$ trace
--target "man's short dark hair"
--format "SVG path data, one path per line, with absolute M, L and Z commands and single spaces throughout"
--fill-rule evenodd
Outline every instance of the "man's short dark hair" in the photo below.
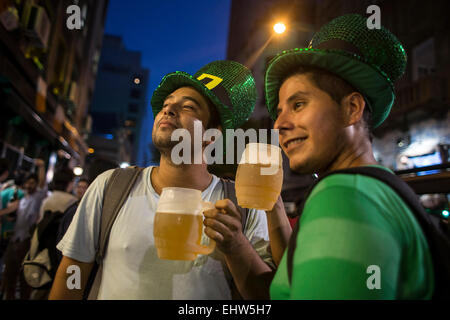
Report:
M 304 74 L 309 76 L 314 85 L 326 93 L 336 102 L 340 105 L 342 99 L 353 92 L 360 92 L 345 80 L 334 74 L 323 69 L 309 66 L 298 66 L 286 75 L 281 82 L 282 83 L 292 76 Z M 372 133 L 373 129 L 371 124 L 372 112 L 369 107 L 367 100 L 361 92 L 361 94 L 366 102 L 366 104 L 363 113 L 363 121 L 369 139 L 372 143 L 373 137 Z
M 14 184 L 17 186 L 21 187 L 25 183 L 26 179 L 29 174 L 27 174 L 24 170 L 18 169 L 14 174 Z
M 28 174 L 27 174 L 24 180 L 24 183 L 30 180 L 36 180 L 34 181 L 39 182 L 39 179 L 37 174 L 35 173 L 30 173 Z
M 0 158 L 0 175 L 4 174 L 4 172 L 9 172 L 10 168 L 10 164 L 8 160 L 5 158 Z
M 77 183 L 84 182 L 89 185 L 90 184 L 88 178 L 82 177 L 84 178 L 80 178 Z
M 68 168 L 62 168 L 55 172 L 52 182 L 50 186 L 50 189 L 54 191 L 66 191 L 68 185 L 72 182 L 74 178 L 74 174 L 72 170 Z

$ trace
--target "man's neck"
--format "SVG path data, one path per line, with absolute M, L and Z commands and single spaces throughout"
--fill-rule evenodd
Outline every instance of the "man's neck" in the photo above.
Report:
M 373 155 L 372 145 L 369 141 L 364 139 L 363 141 L 359 141 L 359 143 L 350 145 L 341 152 L 338 155 L 335 160 L 331 163 L 329 167 L 325 169 L 322 173 L 323 174 L 333 171 L 355 167 L 365 166 L 370 165 L 376 165 L 378 164 L 376 160 Z
M 207 170 L 206 164 L 194 165 L 196 164 L 189 164 L 175 165 L 173 162 L 162 154 L 160 162 L 160 166 L 153 169 L 151 175 L 151 182 L 154 189 L 158 194 L 161 194 L 163 187 L 178 187 L 195 189 L 203 191 L 209 186 L 212 180 L 212 175 Z

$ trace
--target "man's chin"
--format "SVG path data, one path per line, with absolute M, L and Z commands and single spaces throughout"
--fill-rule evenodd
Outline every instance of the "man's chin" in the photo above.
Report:
M 154 141 L 153 143 L 156 149 L 161 152 L 164 151 L 170 150 L 174 147 L 180 142 L 176 141 L 166 140 L 161 140 L 159 141 Z
M 316 172 L 316 169 L 309 165 L 304 161 L 300 161 L 290 160 L 289 166 L 290 164 L 290 169 L 295 172 L 301 174 L 312 174 Z

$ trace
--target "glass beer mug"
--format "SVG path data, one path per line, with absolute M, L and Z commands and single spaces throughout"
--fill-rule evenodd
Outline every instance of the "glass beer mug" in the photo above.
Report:
M 210 254 L 215 249 L 215 241 L 206 237 L 202 237 L 203 233 L 203 211 L 215 208 L 213 204 L 209 202 L 202 201 L 201 194 L 199 190 L 184 188 L 171 187 L 167 188 L 163 188 L 157 207 L 154 223 L 154 229 L 153 233 L 159 259 L 172 260 L 195 260 L 199 254 L 204 255 Z M 202 244 L 202 238 L 209 239 L 208 244 Z
M 281 191 L 283 180 L 282 160 L 281 149 L 277 146 L 269 144 L 257 143 L 249 143 L 243 153 L 237 170 L 235 186 L 236 186 L 236 194 L 239 206 L 246 208 L 252 208 L 262 210 L 271 210 L 279 197 Z

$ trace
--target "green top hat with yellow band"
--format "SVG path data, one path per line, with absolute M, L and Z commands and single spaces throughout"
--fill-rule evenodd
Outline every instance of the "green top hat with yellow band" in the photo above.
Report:
M 240 126 L 247 121 L 254 109 L 257 96 L 257 93 L 254 79 L 249 69 L 239 63 L 232 61 L 223 60 L 209 63 L 196 72 L 194 76 L 187 73 L 178 71 L 166 75 L 162 80 L 160 84 L 154 92 L 151 101 L 154 118 L 161 111 L 164 101 L 169 94 L 181 87 L 189 86 L 194 88 L 199 92 L 211 100 L 220 115 L 222 130 L 234 129 Z
M 313 37 L 308 48 L 298 48 L 284 51 L 273 58 L 270 63 L 266 72 L 265 79 L 266 105 L 272 118 L 276 120 L 276 111 L 278 104 L 278 91 L 285 76 L 294 70 L 295 66 L 302 65 L 320 68 L 328 71 L 344 79 L 349 83 L 365 97 L 372 112 L 372 126 L 377 128 L 387 117 L 395 100 L 394 83 L 404 72 L 407 58 L 404 48 L 395 36 L 385 28 L 375 29 L 369 29 L 367 25 L 367 18 L 357 14 L 350 14 L 336 18 L 320 29 Z

